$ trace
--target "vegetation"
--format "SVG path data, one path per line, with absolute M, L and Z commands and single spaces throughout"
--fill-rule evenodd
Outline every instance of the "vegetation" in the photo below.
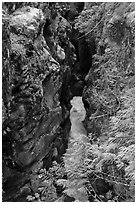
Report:
M 58 196 L 58 194 L 60 198 L 60 192 L 59 194 L 60 189 L 57 192 L 57 186 L 59 178 L 61 181 L 65 175 L 65 170 L 62 164 L 58 164 L 58 163 L 54 161 L 52 165 L 52 167 L 50 167 L 48 171 L 45 169 L 41 169 L 39 173 L 39 177 L 41 182 L 40 183 L 39 187 L 38 192 L 35 193 L 27 196 L 27 200 L 31 202 L 37 201 L 38 202 L 42 202 L 46 201 L 47 202 L 55 202 L 57 200 Z M 56 189 L 55 187 L 56 185 Z
M 86 95 L 89 105 L 89 113 L 85 121 L 85 125 L 88 130 L 88 135 L 90 143 L 85 144 L 79 139 L 76 148 L 72 150 L 74 155 L 71 162 L 67 161 L 67 155 L 63 156 L 64 162 L 68 167 L 54 162 L 52 167 L 47 172 L 44 168 L 39 175 L 41 182 L 39 191 L 27 197 L 27 201 L 44 201 L 48 202 L 63 201 L 65 195 L 75 198 L 76 201 L 86 202 L 90 199 L 93 201 L 104 201 L 117 202 L 128 201 L 133 202 L 135 198 L 135 118 L 135 62 L 134 60 L 135 46 L 134 3 L 122 3 L 118 2 L 112 3 L 100 3 L 87 3 L 84 10 L 75 21 L 75 27 L 86 36 L 86 39 L 90 47 L 90 40 L 94 37 L 96 40 L 97 50 L 92 67 L 86 77 L 87 84 L 83 92 L 84 98 Z M 5 5 L 9 13 L 23 5 L 16 3 Z M 59 5 L 56 9 L 60 12 L 64 11 L 65 6 Z M 76 162 L 78 155 L 81 155 L 81 163 Z M 33 6 L 40 7 L 41 3 Z M 106 187 L 106 191 L 101 190 Z
M 134 128 L 134 122 L 135 106 L 134 102 L 135 98 L 135 79 L 134 62 L 135 42 L 134 12 L 134 3 L 118 3 L 100 3 L 94 6 L 88 5 L 88 7 L 77 20 L 76 26 L 80 29 L 81 32 L 85 32 L 87 37 L 87 41 L 90 41 L 91 35 L 97 36 L 96 40 L 98 44 L 98 48 L 97 53 L 94 57 L 94 63 L 88 75 L 87 82 L 88 84 L 84 94 L 91 96 L 89 99 L 90 108 L 96 111 L 90 113 L 90 115 L 88 119 L 89 137 L 92 143 L 89 151 L 91 155 L 89 163 L 91 165 L 92 173 L 96 178 L 96 179 L 101 177 L 113 185 L 113 195 L 108 199 L 118 201 L 134 201 L 134 171 L 135 167 L 134 148 L 135 141 Z M 99 132 L 91 130 L 89 127 L 94 125 L 95 129 L 100 128 Z

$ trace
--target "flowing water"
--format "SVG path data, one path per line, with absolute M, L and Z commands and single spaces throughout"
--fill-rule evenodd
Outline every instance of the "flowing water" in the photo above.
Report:
M 87 135 L 86 130 L 83 125 L 83 122 L 82 122 L 85 118 L 86 112 L 82 101 L 82 97 L 73 97 L 73 99 L 71 101 L 72 109 L 71 107 L 70 114 L 71 126 L 70 137 L 77 137 L 78 134 L 82 134 L 86 135 L 86 133 Z
M 86 145 L 89 141 L 88 141 L 86 129 L 84 128 L 82 120 L 83 121 L 84 120 L 86 113 L 82 100 L 82 97 L 73 97 L 73 98 L 71 101 L 72 109 L 71 107 L 70 114 L 71 128 L 70 132 L 70 136 L 68 146 L 68 148 L 65 155 L 64 156 L 65 167 L 67 172 L 68 172 L 68 179 L 72 185 L 71 184 L 69 191 L 71 196 L 72 195 L 76 200 L 83 201 L 88 200 L 87 194 L 84 188 L 84 185 L 80 187 L 80 190 L 76 185 L 82 180 L 79 176 L 79 178 L 76 176 L 81 174 L 81 168 L 84 162 L 85 155 L 85 151 Z M 70 192 L 72 189 L 72 193 Z

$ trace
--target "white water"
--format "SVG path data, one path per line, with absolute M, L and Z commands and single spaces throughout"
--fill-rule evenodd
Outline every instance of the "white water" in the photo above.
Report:
M 85 134 L 85 135 L 87 134 L 82 122 L 84 120 L 86 113 L 82 100 L 82 97 L 73 97 L 73 99 L 71 101 L 72 109 L 71 107 L 70 113 L 71 127 L 70 136 L 73 137 L 77 137 L 76 133 L 77 134 Z
M 86 113 L 82 100 L 82 97 L 73 97 L 73 98 L 71 101 L 72 109 L 71 107 L 70 114 L 71 128 L 70 132 L 70 136 L 68 146 L 68 148 L 65 155 L 64 156 L 65 167 L 67 172 L 70 172 L 70 175 L 73 174 L 74 171 L 77 176 L 79 170 L 78 170 L 83 164 L 85 156 L 85 153 L 86 143 L 90 142 L 88 141 L 86 129 L 84 128 L 83 123 L 82 121 L 84 120 Z M 84 186 L 82 186 L 83 190 L 79 192 L 79 188 L 77 191 L 78 192 L 71 195 L 75 198 L 75 199 L 80 201 L 83 202 L 87 200 L 88 201 L 87 193 L 86 192 L 84 188 Z M 71 184 L 74 180 L 75 179 L 77 184 L 81 179 L 79 177 L 77 182 L 77 178 L 73 178 L 68 174 L 68 180 L 69 180 Z M 74 190 L 78 187 L 71 185 L 73 186 L 69 188 L 73 191 L 72 192 L 77 190 Z

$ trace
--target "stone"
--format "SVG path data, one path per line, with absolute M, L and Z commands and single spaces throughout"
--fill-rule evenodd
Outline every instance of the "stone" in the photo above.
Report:
M 38 33 L 39 29 L 39 24 L 44 18 L 44 16 L 41 10 L 35 8 L 27 7 L 23 7 L 21 8 L 16 10 L 13 15 L 10 22 L 10 28 L 17 34 L 21 34 L 19 33 L 25 34 L 23 35 L 33 38 L 31 37 L 36 37 Z
M 37 175 L 40 169 L 44 167 L 48 169 L 54 157 L 53 145 L 56 138 L 61 135 L 59 156 L 64 153 L 67 143 L 70 126 L 69 117 L 69 100 L 66 95 L 66 89 L 63 91 L 63 83 L 67 88 L 69 81 L 68 77 L 66 82 L 65 77 L 70 76 L 70 68 L 65 65 L 62 68 L 57 60 L 65 60 L 65 52 L 61 46 L 55 42 L 54 43 L 58 45 L 58 51 L 54 59 L 42 33 L 42 29 L 44 18 L 44 16 L 41 10 L 31 7 L 24 7 L 17 10 L 10 16 L 9 25 L 9 34 L 5 24 L 3 32 L 5 33 L 6 41 L 3 48 L 5 53 L 3 55 L 4 63 L 3 105 L 4 112 L 3 119 L 3 157 L 4 165 L 3 188 L 4 192 L 3 201 L 22 201 L 29 191 L 31 187 L 32 192 L 36 192 L 39 185 L 39 179 Z M 28 182 L 32 183 L 30 187 L 24 187 Z M 60 128 L 63 132 L 59 132 Z M 58 59 L 56 58 L 58 54 Z

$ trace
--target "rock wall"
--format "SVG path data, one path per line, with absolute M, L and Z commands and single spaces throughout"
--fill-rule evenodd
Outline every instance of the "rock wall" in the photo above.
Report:
M 41 168 L 48 168 L 54 159 L 61 162 L 60 157 L 64 153 L 67 146 L 68 136 L 70 128 L 69 114 L 70 104 L 70 99 L 66 95 L 71 69 L 69 66 L 69 62 L 65 62 L 65 51 L 60 47 L 61 41 L 55 38 L 56 29 L 59 24 L 59 18 L 57 17 L 52 23 L 52 31 L 54 34 L 54 38 L 43 33 L 43 28 L 47 20 L 41 10 L 30 7 L 24 7 L 15 11 L 9 18 L 3 18 L 3 151 L 3 201 L 23 201 L 30 192 L 36 192 L 39 185 L 39 180 L 38 173 Z M 64 30 L 66 27 L 66 22 L 64 18 Z M 71 61 L 71 54 L 67 59 Z M 67 44 L 70 50 L 70 44 Z
M 96 43 L 96 53 L 93 57 L 93 62 L 88 73 L 85 78 L 86 82 L 82 96 L 83 96 L 83 102 L 87 113 L 86 115 L 85 124 L 91 143 L 97 142 L 101 138 L 103 134 L 105 135 L 105 126 L 107 129 L 110 116 L 114 116 L 120 107 L 120 101 L 122 97 L 124 86 L 122 81 L 122 77 L 126 77 L 125 82 L 129 75 L 126 76 L 127 72 L 126 70 L 135 68 L 134 67 L 134 11 L 135 7 L 134 3 L 129 2 L 121 3 L 116 2 L 114 3 L 101 3 L 99 2 L 95 5 L 86 3 L 87 21 L 84 22 L 85 14 L 79 20 L 83 22 L 80 29 L 81 29 L 88 33 L 87 38 L 89 43 L 91 42 L 91 37 L 93 36 Z M 100 19 L 98 23 L 93 20 L 97 18 L 98 15 Z M 134 70 L 132 70 L 131 78 L 134 75 Z M 93 13 L 98 9 L 99 13 Z M 91 53 L 93 46 L 90 46 Z M 118 83 L 119 85 L 115 84 Z

